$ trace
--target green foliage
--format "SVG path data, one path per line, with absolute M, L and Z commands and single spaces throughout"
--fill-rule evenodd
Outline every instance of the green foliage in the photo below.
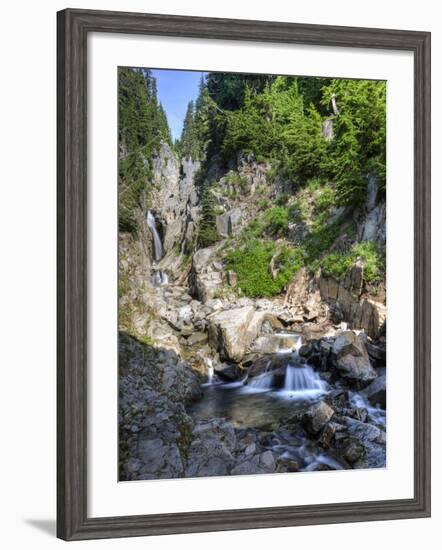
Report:
M 386 83 L 382 81 L 348 80 L 335 80 L 323 90 L 323 105 L 327 105 L 334 99 L 338 108 L 338 112 L 333 121 L 335 138 L 329 142 L 328 152 L 322 163 L 322 169 L 329 174 L 336 184 L 337 196 L 338 203 L 356 205 L 362 203 L 366 195 L 367 177 L 371 172 L 376 174 L 381 189 L 385 190 L 386 142 Z
M 249 189 L 249 183 L 247 177 L 241 176 L 238 172 L 234 171 L 230 171 L 224 178 L 226 183 L 234 188 L 235 192 L 243 195 L 247 193 Z
M 318 196 L 315 197 L 315 209 L 319 212 L 323 212 L 331 208 L 335 202 L 335 194 L 333 188 L 329 185 L 325 185 L 321 190 Z
M 333 253 L 326 256 L 319 262 L 319 266 L 324 274 L 332 277 L 338 280 L 344 277 L 354 264 L 356 260 L 361 260 L 364 266 L 364 279 L 368 282 L 373 283 L 380 279 L 385 269 L 383 256 L 374 242 L 368 241 L 356 243 L 348 253 Z
M 228 268 L 234 270 L 238 277 L 238 286 L 245 295 L 253 298 L 278 295 L 302 265 L 302 252 L 298 249 L 285 247 L 277 253 L 275 244 L 271 242 L 264 242 L 257 240 L 251 240 L 243 247 L 229 252 L 227 256 Z M 273 257 L 277 277 L 273 278 L 270 272 L 270 263 Z
M 277 206 L 266 211 L 263 217 L 264 227 L 264 231 L 270 235 L 275 236 L 280 236 L 287 230 L 289 221 L 288 210 L 285 208 Z

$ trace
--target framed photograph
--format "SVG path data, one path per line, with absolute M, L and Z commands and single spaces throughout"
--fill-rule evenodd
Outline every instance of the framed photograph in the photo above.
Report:
M 73 540 L 423 517 L 430 516 L 430 34 L 426 32 L 342 27 L 67 9 L 58 16 L 58 537 Z

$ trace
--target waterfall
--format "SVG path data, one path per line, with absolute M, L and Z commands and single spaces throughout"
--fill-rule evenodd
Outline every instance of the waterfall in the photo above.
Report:
M 157 287 L 163 286 L 167 285 L 169 281 L 168 276 L 164 271 L 158 270 L 157 272 L 156 270 L 152 276 L 152 284 Z
M 156 225 L 156 220 L 151 211 L 148 211 L 146 221 L 152 235 L 154 248 L 154 259 L 156 262 L 160 261 L 163 256 L 163 248 L 162 244 Z M 152 284 L 157 287 L 164 286 L 169 283 L 168 275 L 164 271 L 158 270 L 153 272 L 152 279 Z
M 147 216 L 147 224 L 151 232 L 153 238 L 154 248 L 154 260 L 157 261 L 161 260 L 163 253 L 163 249 L 161 240 L 157 230 L 155 217 L 153 215 L 149 210 Z
M 284 391 L 296 393 L 300 397 L 310 397 L 321 394 L 326 391 L 326 384 L 314 370 L 311 366 L 307 365 L 301 367 L 289 364 L 286 368 L 284 387 Z
M 309 364 L 299 365 L 299 350 L 302 344 L 302 338 L 299 336 L 296 342 L 295 351 L 293 352 L 291 361 L 287 363 L 283 389 L 290 397 L 294 397 L 300 399 L 306 399 L 316 397 L 321 395 L 327 391 L 327 384 Z
M 214 369 L 212 361 L 210 358 L 207 358 L 207 368 L 208 366 L 207 382 L 208 384 L 212 384 L 213 383 L 214 373 Z
M 256 377 L 250 381 L 249 386 L 254 388 L 256 390 L 269 390 L 272 388 L 273 380 L 273 374 L 269 371 L 271 371 L 271 360 L 269 360 L 266 366 L 264 373 Z

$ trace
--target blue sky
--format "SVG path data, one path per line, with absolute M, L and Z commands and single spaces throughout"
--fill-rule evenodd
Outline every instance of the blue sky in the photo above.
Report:
M 173 139 L 178 139 L 181 134 L 184 119 L 188 103 L 191 99 L 195 100 L 198 95 L 198 88 L 201 77 L 204 73 L 197 71 L 156 70 L 155 70 L 151 70 L 153 75 L 157 81 L 157 86 L 158 98 L 166 112 Z

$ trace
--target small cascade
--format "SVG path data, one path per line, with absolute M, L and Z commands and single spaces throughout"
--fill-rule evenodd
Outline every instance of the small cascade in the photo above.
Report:
M 282 354 L 290 353 L 294 353 L 298 352 L 302 344 L 302 340 L 301 335 L 293 333 L 282 333 L 276 333 L 272 336 L 277 339 L 278 347 L 277 353 Z
M 154 215 L 148 210 L 146 221 L 152 235 L 153 241 L 153 245 L 154 259 L 156 262 L 160 261 L 163 256 L 163 248 L 161 240 L 156 225 L 156 221 Z M 166 286 L 169 282 L 168 275 L 164 272 L 160 270 L 155 270 L 152 276 L 152 282 L 153 286 L 157 287 Z
M 160 261 L 163 255 L 163 248 L 161 240 L 156 226 L 156 222 L 155 218 L 151 212 L 152 211 L 148 211 L 147 216 L 147 224 L 151 232 L 153 240 L 154 248 L 154 261 Z
M 164 272 L 160 270 L 158 270 L 153 273 L 152 278 L 152 282 L 153 286 L 158 287 L 167 285 L 169 282 L 168 275 Z
M 266 366 L 264 373 L 256 377 L 249 382 L 249 387 L 257 390 L 261 390 L 266 391 L 272 389 L 273 379 L 273 375 L 271 372 L 271 360 L 269 360 Z
M 294 366 L 289 364 L 286 369 L 284 384 L 284 391 L 290 394 L 294 397 L 301 398 L 310 398 L 318 396 L 327 391 L 327 385 L 313 369 L 310 365 L 300 366 Z
M 207 382 L 209 385 L 213 384 L 214 374 L 214 369 L 212 361 L 210 358 L 207 358 L 207 363 L 208 371 L 207 378 Z
M 369 417 L 375 423 L 385 428 L 386 426 L 386 411 L 380 408 L 374 406 L 366 399 L 358 393 L 355 392 L 350 394 L 349 402 L 355 407 L 366 409 Z

